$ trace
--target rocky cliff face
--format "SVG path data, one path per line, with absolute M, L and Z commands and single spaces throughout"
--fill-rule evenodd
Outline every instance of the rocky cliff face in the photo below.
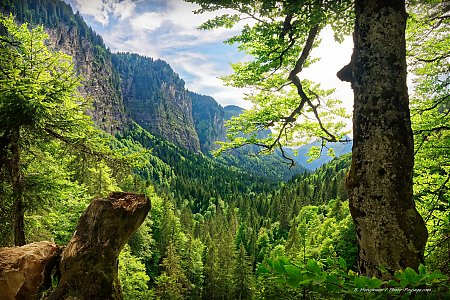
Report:
M 160 136 L 180 146 L 196 152 L 200 151 L 200 146 L 192 115 L 192 102 L 187 91 L 184 86 L 184 83 L 165 61 L 155 60 L 135 54 L 123 53 L 113 54 L 113 64 L 120 74 L 122 90 L 125 108 L 130 114 L 131 118 L 145 129 L 152 133 Z
M 111 53 L 105 48 L 100 45 L 94 45 L 91 41 L 86 38 L 81 36 L 77 27 L 61 25 L 57 28 L 47 30 L 49 37 L 49 45 L 53 48 L 63 52 L 72 56 L 76 68 L 83 78 L 83 84 L 80 89 L 83 96 L 92 99 L 92 109 L 88 111 L 97 125 L 107 132 L 112 134 L 125 128 L 129 121 L 125 113 L 120 87 L 120 82 L 118 74 L 112 66 L 111 57 Z
M 200 146 L 202 152 L 207 153 L 214 150 L 216 150 L 220 147 L 214 142 L 219 141 L 224 141 L 226 138 L 226 128 L 224 127 L 225 117 L 225 111 L 212 97 L 198 94 L 197 93 L 189 92 L 189 94 L 192 100 L 194 125 L 199 138 Z

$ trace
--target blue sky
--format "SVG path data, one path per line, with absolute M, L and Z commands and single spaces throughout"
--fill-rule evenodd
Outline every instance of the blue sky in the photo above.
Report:
M 185 2 L 181 0 L 64 0 L 70 4 L 75 11 L 79 11 L 89 25 L 97 32 L 103 36 L 106 45 L 113 51 L 133 52 L 167 61 L 186 83 L 188 89 L 195 92 L 212 96 L 223 106 L 233 104 L 246 108 L 250 107 L 250 103 L 243 101 L 244 93 L 248 91 L 225 86 L 218 77 L 231 73 L 230 62 L 234 62 L 244 59 L 243 55 L 237 51 L 236 47 L 224 44 L 223 41 L 239 32 L 243 24 L 233 29 L 218 29 L 210 31 L 197 30 L 197 26 L 216 15 L 212 13 L 195 15 L 192 11 L 198 8 L 195 4 Z M 316 49 L 312 54 L 316 57 L 321 57 L 321 61 L 305 71 L 303 77 L 321 83 L 324 88 L 336 88 L 336 96 L 342 99 L 350 113 L 353 97 L 349 84 L 340 82 L 335 75 L 337 71 L 350 61 L 352 45 L 351 38 L 347 38 L 342 45 L 335 43 L 332 38 L 331 31 L 326 29 L 322 36 L 322 46 Z

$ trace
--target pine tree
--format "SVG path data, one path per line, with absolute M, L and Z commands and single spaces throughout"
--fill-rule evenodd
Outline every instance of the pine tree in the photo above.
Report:
M 298 228 L 298 221 L 295 219 L 293 219 L 291 228 L 290 229 L 288 234 L 288 238 L 286 242 L 285 249 L 287 256 L 294 259 L 297 257 L 301 249 L 301 244 L 302 238 L 300 235 Z
M 201 299 L 201 294 L 203 286 L 204 280 L 204 274 L 203 276 L 204 267 L 202 257 L 204 246 L 200 239 L 193 238 L 191 235 L 187 235 L 188 240 L 186 244 L 186 250 L 182 262 L 185 272 L 187 278 L 192 285 L 192 287 L 190 295 L 190 299 Z
M 239 251 L 237 252 L 236 257 L 235 265 L 233 275 L 233 299 L 252 299 L 254 292 L 254 280 L 253 276 L 251 260 L 248 256 L 242 243 L 241 243 L 239 247 Z
M 221 287 L 220 282 L 220 270 L 218 253 L 218 249 L 216 244 L 209 238 L 207 250 L 206 251 L 204 267 L 205 281 L 203 296 L 203 299 L 209 299 L 213 300 L 218 299 L 222 299 Z
M 167 300 L 173 300 L 184 299 L 186 295 L 190 288 L 190 284 L 186 277 L 186 276 L 181 267 L 181 258 L 176 252 L 175 248 L 172 241 L 170 241 L 167 250 L 166 256 L 163 260 L 161 266 L 164 270 L 162 274 L 156 279 L 156 292 L 160 299 Z

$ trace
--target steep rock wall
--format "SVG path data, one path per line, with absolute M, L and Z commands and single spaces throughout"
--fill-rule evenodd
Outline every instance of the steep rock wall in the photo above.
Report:
M 122 90 L 125 108 L 130 114 L 131 118 L 145 129 L 152 133 L 160 136 L 180 146 L 196 152 L 200 151 L 200 146 L 192 115 L 192 102 L 184 86 L 184 82 L 171 68 L 167 63 L 161 60 L 156 60 L 135 54 L 123 53 L 113 55 L 113 64 L 120 74 Z
M 79 88 L 83 96 L 92 99 L 92 108 L 87 112 L 98 126 L 107 132 L 113 134 L 126 128 L 129 121 L 125 113 L 120 86 L 120 80 L 117 71 L 113 68 L 111 60 L 111 53 L 101 45 L 96 45 L 86 38 L 81 36 L 77 27 L 70 27 L 66 25 L 61 25 L 57 28 L 53 29 L 47 29 L 49 36 L 49 44 L 52 48 L 63 52 L 72 56 L 75 66 L 77 70 L 83 78 L 83 85 Z
M 194 123 L 199 139 L 201 151 L 205 153 L 218 149 L 220 147 L 214 142 L 219 141 L 225 141 L 226 137 L 226 128 L 224 127 L 225 117 L 225 113 L 223 108 L 212 97 L 198 94 L 197 93 L 189 92 L 189 94 L 192 100 L 193 116 Z
M 0 12 L 6 15 L 13 14 L 19 23 L 28 23 L 31 27 L 42 24 L 49 35 L 48 44 L 52 49 L 61 51 L 71 56 L 78 72 L 84 79 L 80 88 L 82 95 L 92 100 L 92 108 L 87 112 L 98 126 L 105 131 L 113 134 L 127 128 L 130 121 L 125 112 L 122 99 L 119 76 L 112 66 L 110 51 L 106 47 L 101 36 L 95 33 L 85 22 L 78 12 L 74 14 L 70 5 L 62 1 L 56 0 L 24 0 L 20 1 L 0 1 Z

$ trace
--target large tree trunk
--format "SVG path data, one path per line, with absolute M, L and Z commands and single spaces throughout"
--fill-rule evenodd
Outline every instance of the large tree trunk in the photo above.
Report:
M 74 235 L 62 254 L 60 267 L 61 273 L 61 279 L 57 289 L 46 299 L 122 299 L 120 285 L 118 281 L 118 255 L 130 237 L 145 219 L 150 208 L 150 201 L 142 195 L 114 192 L 107 198 L 94 200 L 80 218 Z
M 417 268 L 423 260 L 424 249 L 427 238 L 427 231 L 423 220 L 415 208 L 412 190 L 413 185 L 412 178 L 414 160 L 413 139 L 410 121 L 409 102 L 406 81 L 406 73 L 405 29 L 407 17 L 404 0 L 356 0 L 355 6 L 356 18 L 354 37 L 354 51 L 351 64 L 346 68 L 350 70 L 350 79 L 354 93 L 354 105 L 353 128 L 354 139 L 351 168 L 346 181 L 350 200 L 350 211 L 356 226 L 359 246 L 359 268 L 362 273 L 370 276 L 379 274 L 378 267 L 382 265 L 392 274 L 395 270 L 407 267 Z M 344 68 L 338 75 L 342 80 L 345 73 Z
M 16 246 L 20 246 L 25 245 L 26 241 L 25 240 L 24 215 L 23 194 L 23 189 L 21 169 L 20 162 L 20 147 L 19 143 L 20 139 L 20 129 L 19 127 L 12 130 L 11 141 L 11 153 L 12 151 L 11 160 L 11 183 L 13 191 L 13 213 L 12 211 L 13 220 L 14 242 Z

